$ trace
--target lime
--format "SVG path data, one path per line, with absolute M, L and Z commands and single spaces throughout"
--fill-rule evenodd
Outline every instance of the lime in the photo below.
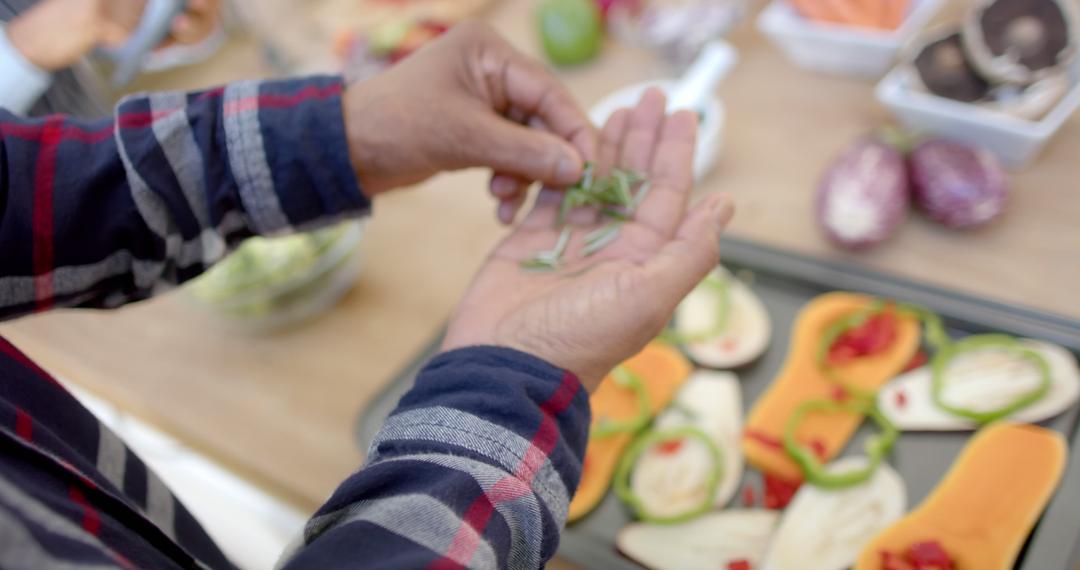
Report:
M 603 35 L 600 12 L 593 0 L 544 0 L 539 7 L 537 14 L 540 34 L 545 52 L 550 60 L 557 65 L 571 65 L 583 63 L 595 57 L 601 47 Z

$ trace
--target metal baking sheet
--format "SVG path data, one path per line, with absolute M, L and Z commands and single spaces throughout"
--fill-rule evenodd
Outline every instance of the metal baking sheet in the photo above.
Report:
M 1055 342 L 1080 355 L 1080 323 L 1052 314 L 986 300 L 903 279 L 847 263 L 814 259 L 731 238 L 722 239 L 723 264 L 731 271 L 751 276 L 752 288 L 764 301 L 773 323 L 774 336 L 766 353 L 756 362 L 737 370 L 743 389 L 744 410 L 748 408 L 770 383 L 786 355 L 791 325 L 798 310 L 812 298 L 824 292 L 842 290 L 862 292 L 886 298 L 923 305 L 941 314 L 953 337 L 993 331 Z M 1023 570 L 1073 570 L 1080 560 L 1080 413 L 1075 407 L 1041 425 L 1064 433 L 1070 439 L 1070 462 L 1059 489 L 1022 551 L 1017 567 Z M 888 461 L 902 474 L 907 486 L 909 509 L 919 504 L 936 485 L 970 437 L 970 433 L 915 433 L 903 433 Z M 611 492 L 592 514 L 572 525 L 565 531 L 558 554 L 584 568 L 636 570 L 641 567 L 618 554 L 614 546 L 614 536 L 631 518 Z M 411 384 L 417 372 L 439 347 L 438 338 L 362 415 L 358 424 L 359 444 L 366 450 L 376 431 Z M 854 451 L 862 449 L 862 439 L 873 431 L 865 424 L 847 448 Z M 748 466 L 743 483 L 751 482 L 760 491 L 760 474 Z M 738 503 L 740 493 L 732 501 Z

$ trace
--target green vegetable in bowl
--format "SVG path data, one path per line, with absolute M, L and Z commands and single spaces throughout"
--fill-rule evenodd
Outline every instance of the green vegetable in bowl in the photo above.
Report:
M 189 289 L 197 299 L 227 315 L 243 318 L 263 317 L 275 312 L 279 308 L 318 294 L 336 272 L 348 259 L 348 255 L 341 255 L 339 244 L 350 230 L 350 225 L 345 224 L 309 233 L 275 238 L 254 237 L 245 241 L 229 256 L 192 283 Z

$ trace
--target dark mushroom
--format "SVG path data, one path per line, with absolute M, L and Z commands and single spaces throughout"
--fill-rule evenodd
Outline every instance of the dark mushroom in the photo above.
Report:
M 964 25 L 963 42 L 973 64 L 984 77 L 997 82 L 1028 84 L 1054 73 L 1070 63 L 1077 55 L 1076 10 L 1072 0 L 982 0 L 979 6 L 971 12 Z
M 978 74 L 966 54 L 958 31 L 950 31 L 924 44 L 912 61 L 912 65 L 918 78 L 927 91 L 940 96 L 964 102 L 975 102 L 985 99 L 991 91 L 991 85 Z

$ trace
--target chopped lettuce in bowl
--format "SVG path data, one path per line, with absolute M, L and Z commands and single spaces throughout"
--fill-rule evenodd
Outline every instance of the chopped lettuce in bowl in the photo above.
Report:
M 363 228 L 360 222 L 348 222 L 312 232 L 272 238 L 256 237 L 247 240 L 233 253 L 190 284 L 188 290 L 197 301 L 228 320 L 251 330 L 275 330 L 309 319 L 331 307 L 350 289 L 360 271 L 360 259 L 357 251 Z

